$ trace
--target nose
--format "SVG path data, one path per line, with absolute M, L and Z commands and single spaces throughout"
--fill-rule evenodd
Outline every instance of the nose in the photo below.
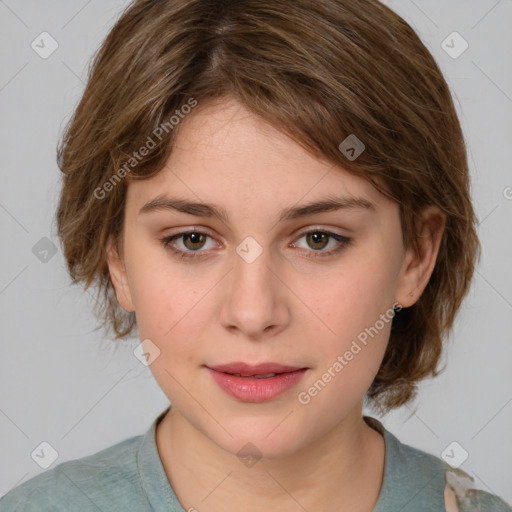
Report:
M 252 261 L 238 254 L 234 255 L 233 262 L 234 266 L 222 288 L 222 302 L 220 312 L 220 321 L 225 328 L 233 333 L 237 332 L 246 337 L 254 340 L 276 335 L 287 327 L 291 317 L 287 296 L 288 289 L 272 261 L 270 251 L 264 250 Z

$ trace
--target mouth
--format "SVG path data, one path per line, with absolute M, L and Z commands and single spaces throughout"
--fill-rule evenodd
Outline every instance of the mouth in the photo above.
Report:
M 279 374 L 288 373 L 304 369 L 303 367 L 290 366 L 272 362 L 262 363 L 256 365 L 252 365 L 242 362 L 235 362 L 226 364 L 207 367 L 215 371 L 237 376 L 242 377 L 269 378 Z
M 263 402 L 275 398 L 293 387 L 302 379 L 308 368 L 284 365 L 277 363 L 265 363 L 254 365 L 238 362 L 221 365 L 207 367 L 213 379 L 224 392 L 242 402 Z

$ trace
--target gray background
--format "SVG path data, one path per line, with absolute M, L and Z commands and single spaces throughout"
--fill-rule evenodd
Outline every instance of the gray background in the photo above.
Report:
M 78 287 L 71 287 L 55 232 L 54 216 L 60 176 L 55 160 L 55 145 L 83 89 L 88 61 L 127 2 L 123 0 L 63 1 L 0 0 L 0 127 L 1 155 L 0 220 L 2 245 L 0 267 L 1 348 L 0 373 L 0 496 L 43 470 L 30 456 L 43 440 L 51 444 L 59 454 L 52 467 L 63 461 L 88 455 L 131 436 L 144 433 L 158 413 L 167 406 L 167 400 L 150 373 L 132 353 L 139 341 L 111 342 L 98 330 L 91 310 L 93 298 Z M 476 485 L 511 501 L 510 464 L 512 457 L 512 340 L 512 248 L 510 222 L 512 215 L 512 137 L 511 0 L 433 1 L 387 0 L 388 4 L 414 27 L 437 60 L 451 86 L 469 146 L 474 201 L 478 216 L 483 253 L 471 290 L 458 317 L 454 334 L 447 343 L 448 368 L 439 378 L 424 383 L 417 401 L 380 419 L 401 440 L 438 456 L 455 440 L 470 454 L 461 467 L 475 478 Z M 455 30 L 469 43 L 469 48 L 455 60 L 446 53 L 440 43 Z M 49 32 L 59 45 L 53 54 L 44 60 L 30 46 L 43 30 Z M 51 248 L 51 240 L 57 249 L 56 254 L 42 252 Z

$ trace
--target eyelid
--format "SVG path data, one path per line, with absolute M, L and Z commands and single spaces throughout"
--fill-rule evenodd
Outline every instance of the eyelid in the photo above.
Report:
M 296 237 L 301 236 L 312 231 L 327 232 L 335 234 L 339 236 L 344 236 L 340 233 L 337 233 L 337 232 L 333 230 L 340 229 L 340 228 L 326 226 L 324 225 L 308 225 L 307 227 L 303 228 L 302 228 L 293 236 Z
M 292 242 L 288 246 L 292 245 L 296 248 L 297 240 L 310 233 L 322 233 L 327 235 L 329 239 L 336 241 L 336 246 L 328 250 L 321 250 L 317 251 L 313 250 L 301 249 L 305 253 L 304 257 L 313 261 L 319 261 L 333 257 L 342 251 L 352 243 L 352 238 L 340 234 L 333 231 L 329 228 L 314 226 L 308 226 L 295 234 Z M 195 228 L 184 228 L 180 231 L 160 239 L 162 246 L 167 250 L 171 252 L 173 256 L 180 261 L 191 263 L 197 260 L 198 262 L 207 257 L 212 249 L 192 251 L 177 249 L 172 246 L 174 240 L 180 239 L 185 235 L 194 233 L 204 235 L 213 240 L 216 239 L 207 228 L 193 227 Z
M 213 231 L 208 228 L 201 226 L 192 226 L 188 227 L 182 227 L 176 228 L 171 232 L 162 238 L 169 238 L 174 236 L 181 235 L 189 233 L 198 233 L 207 235 L 212 238 L 216 240 L 218 236 L 214 234 Z
M 300 229 L 292 235 L 294 239 L 293 242 L 297 238 L 314 231 L 324 232 L 328 232 L 341 237 L 346 238 L 350 238 L 347 236 L 332 230 L 339 229 L 334 227 L 332 228 L 328 226 L 316 225 L 309 225 L 305 227 Z M 206 228 L 202 226 L 191 226 L 189 227 L 185 227 L 175 228 L 180 230 L 163 237 L 164 238 L 169 238 L 175 236 L 195 232 L 199 233 L 207 235 L 213 239 L 217 241 L 217 238 L 210 229 Z

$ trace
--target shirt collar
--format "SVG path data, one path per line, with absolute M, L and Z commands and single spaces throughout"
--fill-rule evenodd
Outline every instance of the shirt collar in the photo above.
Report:
M 157 512 L 163 511 L 170 512 L 184 512 L 170 484 L 158 453 L 156 442 L 156 427 L 170 409 L 171 405 L 168 408 L 159 414 L 143 437 L 137 453 L 137 465 L 142 485 L 153 510 Z
M 368 416 L 362 416 L 366 423 L 383 435 L 385 442 L 385 465 L 382 485 L 377 502 L 372 512 L 388 512 L 392 510 L 399 510 L 403 512 L 422 510 L 445 510 L 443 493 L 444 487 L 444 473 L 445 467 L 440 459 L 400 442 L 397 437 L 387 430 L 379 420 Z
M 436 504 L 440 511 L 444 509 L 444 499 L 442 493 L 444 486 L 444 468 L 441 460 L 437 462 L 435 458 L 401 443 L 393 434 L 386 430 L 382 423 L 373 417 L 363 416 L 364 421 L 372 428 L 383 435 L 385 442 L 385 465 L 382 485 L 377 502 L 372 512 L 387 512 L 391 510 L 418 510 L 417 506 L 421 503 L 427 503 L 436 510 Z M 137 453 L 137 464 L 142 484 L 152 508 L 156 511 L 177 512 L 184 512 L 169 482 L 157 450 L 156 439 L 156 427 L 170 409 L 171 405 L 159 414 L 143 437 Z M 415 457 L 430 463 L 425 465 Z

